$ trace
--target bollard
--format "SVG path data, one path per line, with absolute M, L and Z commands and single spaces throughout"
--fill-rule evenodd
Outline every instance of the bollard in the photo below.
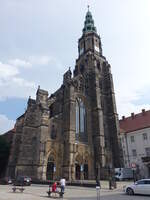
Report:
M 97 200 L 100 200 L 100 186 L 96 186 L 97 196 Z

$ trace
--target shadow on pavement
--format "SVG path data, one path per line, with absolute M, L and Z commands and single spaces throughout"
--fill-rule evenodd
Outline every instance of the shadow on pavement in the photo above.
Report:
M 150 199 L 150 197 L 149 199 L 150 195 L 134 195 L 130 196 L 122 193 L 123 194 L 111 194 L 100 196 L 100 200 L 145 200 Z M 97 197 L 68 197 L 70 198 L 65 198 L 68 200 L 97 200 Z

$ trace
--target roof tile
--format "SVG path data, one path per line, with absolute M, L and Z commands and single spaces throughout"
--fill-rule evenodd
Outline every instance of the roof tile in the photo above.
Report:
M 126 118 L 124 117 L 123 119 L 119 120 L 121 132 L 129 133 L 130 132 L 142 129 L 149 127 L 150 127 L 150 110 L 146 111 L 143 109 L 141 113 L 135 114 L 131 113 L 133 114 L 131 116 Z

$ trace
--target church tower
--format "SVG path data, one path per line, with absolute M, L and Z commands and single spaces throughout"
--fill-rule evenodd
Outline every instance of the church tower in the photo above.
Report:
M 85 175 L 86 171 L 85 168 L 91 171 L 89 174 L 89 178 L 99 177 L 100 178 L 104 178 L 108 172 L 108 169 L 120 166 L 120 160 L 118 143 L 119 125 L 114 92 L 113 82 L 110 65 L 102 53 L 101 39 L 97 32 L 92 15 L 88 8 L 84 24 L 82 36 L 78 42 L 78 60 L 77 58 L 73 78 L 68 82 L 64 83 L 64 88 L 71 92 L 69 94 L 67 104 L 70 101 L 68 108 L 70 111 L 69 120 L 70 118 L 70 128 L 67 133 L 69 140 L 67 142 L 74 151 L 69 153 L 69 148 L 66 144 L 66 150 L 70 158 L 68 159 L 71 161 L 70 166 L 74 166 L 69 170 L 71 171 L 75 170 L 75 176 L 80 173 L 79 168 L 83 167 Z M 66 74 L 70 74 L 69 70 Z M 76 116 L 72 114 L 76 112 Z M 68 90 L 68 85 L 69 85 L 70 90 Z M 89 155 L 86 158 L 85 154 Z
M 12 148 L 8 166 L 8 176 L 27 175 L 36 180 L 59 180 L 62 176 L 69 180 L 85 180 L 99 178 L 106 178 L 110 168 L 120 167 L 120 159 L 118 143 L 119 125 L 118 117 L 116 109 L 115 96 L 110 64 L 107 61 L 102 52 L 101 39 L 97 32 L 92 15 L 88 8 L 81 37 L 78 42 L 78 56 L 73 74 L 70 69 L 64 74 L 62 85 L 58 90 L 49 96 L 47 91 L 38 88 L 36 98 L 36 100 L 29 98 L 26 112 L 16 120 L 16 132 L 14 136 Z

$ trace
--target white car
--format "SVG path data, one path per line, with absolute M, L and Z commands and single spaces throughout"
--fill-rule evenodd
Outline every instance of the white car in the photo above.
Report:
M 150 195 L 150 179 L 142 179 L 130 185 L 124 186 L 124 192 L 129 195 L 138 194 Z

